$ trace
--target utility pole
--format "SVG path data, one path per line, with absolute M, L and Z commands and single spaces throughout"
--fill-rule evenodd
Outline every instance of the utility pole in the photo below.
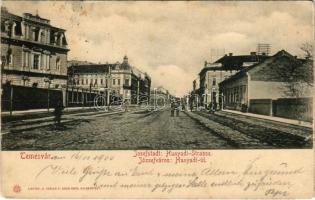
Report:
M 139 97 L 140 93 L 139 95 L 140 91 L 140 81 L 138 77 L 137 86 L 137 106 L 139 103 Z
M 156 110 L 156 92 L 157 88 L 154 88 L 154 110 Z

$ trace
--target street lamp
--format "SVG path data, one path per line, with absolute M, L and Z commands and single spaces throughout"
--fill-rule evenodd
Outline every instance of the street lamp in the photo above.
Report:
M 46 78 L 45 77 L 44 82 L 48 83 L 47 100 L 47 110 L 49 113 L 50 105 L 50 86 L 52 78 L 51 76 L 50 76 Z

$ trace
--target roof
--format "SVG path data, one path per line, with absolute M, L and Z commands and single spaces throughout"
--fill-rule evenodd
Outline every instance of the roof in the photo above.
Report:
M 222 64 L 222 68 L 228 70 L 238 70 L 242 69 L 243 63 L 250 62 L 262 62 L 271 56 L 263 55 L 259 55 L 253 54 L 255 55 L 244 55 L 230 56 L 226 55 L 216 61 L 215 63 L 220 63 Z
M 57 27 L 53 25 L 50 24 L 50 20 L 48 19 L 43 18 L 37 15 L 33 15 L 29 13 L 23 13 L 23 15 L 21 16 L 19 16 L 8 11 L 6 7 L 1 7 L 1 18 L 6 19 L 15 20 L 13 21 L 21 22 L 23 19 L 27 21 L 47 27 L 49 27 L 52 29 L 59 30 L 57 31 L 65 32 L 65 29 L 61 28 L 62 27 Z
M 109 72 L 109 68 L 111 68 L 115 67 L 116 64 L 87 64 L 85 65 L 73 65 L 68 68 L 68 72 L 71 73 L 107 73 Z
M 219 67 L 205 67 L 200 71 L 199 75 L 206 72 L 207 71 L 224 71 L 237 70 L 241 70 L 245 68 L 244 64 L 245 65 L 247 63 L 256 63 L 254 62 L 260 63 L 270 57 L 271 56 L 263 55 L 258 55 L 254 54 L 256 55 L 238 55 L 236 56 L 226 55 L 222 57 L 213 63 L 219 63 L 222 65 Z
M 200 75 L 206 72 L 207 71 L 224 71 L 233 70 L 231 69 L 220 67 L 205 67 L 199 72 L 199 76 Z
M 299 62 L 303 63 L 306 61 L 303 59 L 298 59 L 286 51 L 285 50 L 281 50 L 272 56 L 267 58 L 265 58 L 263 62 L 260 62 L 246 68 L 244 68 L 240 71 L 226 79 L 220 83 L 219 83 L 220 85 L 230 81 L 245 76 L 247 72 L 251 70 L 262 63 L 263 63 L 268 59 L 274 59 L 278 57 L 285 56 L 287 56 L 294 59 Z

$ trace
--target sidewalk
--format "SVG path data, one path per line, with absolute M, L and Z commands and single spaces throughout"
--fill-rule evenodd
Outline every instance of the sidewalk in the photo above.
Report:
M 21 115 L 30 113 L 34 114 L 35 113 L 41 113 L 45 112 L 48 113 L 48 109 L 46 108 L 44 109 L 33 109 L 29 110 L 15 111 L 12 112 L 12 116 L 17 115 Z M 94 108 L 92 107 L 67 107 L 63 110 L 67 112 L 68 111 L 74 110 L 87 109 Z M 4 111 L 6 112 L 1 112 L 1 116 L 6 116 L 10 115 L 10 112 L 8 111 Z M 53 106 L 52 108 L 49 109 L 49 112 L 53 112 L 54 110 Z
M 7 123 L 1 127 L 1 132 L 0 134 L 3 135 L 10 133 L 12 131 L 21 131 L 33 129 L 47 126 L 55 124 L 54 119 L 53 121 L 54 116 L 50 116 L 46 117 L 43 117 L 39 118 L 22 120 L 13 122 L 11 123 Z M 111 112 L 103 111 L 97 112 L 93 111 L 95 112 L 90 112 L 86 113 L 89 115 L 82 115 L 81 113 L 77 113 L 65 115 L 62 117 L 61 122 L 62 124 L 80 119 L 87 119 L 104 116 L 112 115 L 122 113 L 125 111 L 120 111 L 116 112 L 112 111 Z
M 231 110 L 224 109 L 223 112 L 227 112 L 241 115 L 253 117 L 261 119 L 264 119 L 274 121 L 280 122 L 293 125 L 306 127 L 309 128 L 313 128 L 313 124 L 309 122 L 295 120 L 293 119 L 289 119 L 277 117 L 272 116 L 262 115 L 251 113 L 244 113 L 239 111 Z

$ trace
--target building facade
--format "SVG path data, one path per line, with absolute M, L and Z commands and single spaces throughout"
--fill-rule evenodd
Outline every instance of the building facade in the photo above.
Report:
M 221 102 L 221 98 L 219 91 L 219 83 L 241 70 L 257 63 L 261 62 L 269 57 L 265 55 L 257 55 L 254 51 L 249 55 L 243 55 L 233 56 L 233 54 L 226 55 L 219 59 L 213 63 L 209 63 L 205 60 L 204 68 L 200 71 L 199 75 L 200 85 L 198 93 L 201 104 L 199 105 L 207 107 L 211 103 L 218 106 Z
M 297 108 L 301 102 L 307 102 L 312 101 L 312 86 L 305 81 L 306 80 L 305 75 L 310 75 L 307 77 L 313 77 L 313 65 L 311 60 L 299 59 L 293 56 L 286 51 L 282 50 L 264 61 L 242 70 L 219 84 L 220 92 L 224 97 L 224 108 L 229 109 L 252 112 L 254 113 L 268 115 L 281 115 L 280 107 L 283 107 L 292 105 L 291 108 L 287 107 L 286 111 L 292 109 L 295 103 Z M 298 77 L 295 81 L 294 77 Z M 311 108 L 307 110 L 310 112 Z M 275 108 L 277 105 L 278 109 Z
M 2 84 L 6 84 L 37 88 L 44 88 L 57 89 L 66 88 L 67 82 L 67 54 L 69 50 L 67 47 L 67 42 L 64 29 L 55 27 L 50 24 L 50 20 L 42 18 L 37 15 L 33 15 L 29 13 L 24 13 L 23 16 L 18 16 L 8 12 L 7 8 L 1 7 L 1 46 Z
M 147 74 L 142 72 L 129 64 L 127 55 L 125 56 L 122 63 L 117 62 L 113 64 L 79 64 L 79 62 L 73 62 L 73 64 L 70 63 L 68 72 L 69 78 L 69 84 L 73 86 L 87 89 L 91 89 L 100 91 L 113 96 L 121 97 L 124 101 L 129 100 L 133 104 L 138 103 L 141 95 L 150 96 L 151 78 Z

